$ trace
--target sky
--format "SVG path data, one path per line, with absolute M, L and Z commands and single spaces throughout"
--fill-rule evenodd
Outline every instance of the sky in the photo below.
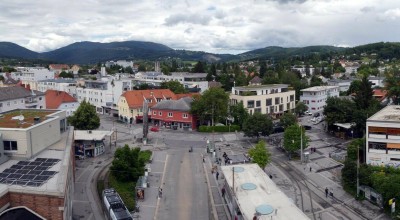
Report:
M 80 41 L 108 42 L 133 40 L 160 43 L 175 49 L 202 51 L 213 53 L 227 53 L 236 54 L 269 46 L 298 47 L 316 45 L 328 45 L 349 47 L 376 42 L 400 42 L 400 0 L 394 0 L 225 0 L 85 0 L 0 0 L 0 41 L 12 42 L 37 52 L 49 51 Z

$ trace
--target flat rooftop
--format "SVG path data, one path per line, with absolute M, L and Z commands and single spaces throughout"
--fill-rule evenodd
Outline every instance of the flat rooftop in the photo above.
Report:
M 75 130 L 74 133 L 74 140 L 91 140 L 95 141 L 102 140 L 107 136 L 111 136 L 113 132 L 114 131 L 110 131 L 92 130 Z
M 251 91 L 263 89 L 281 88 L 288 88 L 289 85 L 287 84 L 270 84 L 266 85 L 252 85 L 248 86 L 234 87 L 235 90 L 246 91 Z
M 400 105 L 390 105 L 388 106 L 387 106 L 378 112 L 374 114 L 374 115 L 367 119 L 367 121 L 373 121 L 392 122 L 400 122 Z
M 273 216 L 273 219 L 283 219 L 281 220 L 293 219 L 300 220 L 305 219 L 309 219 L 276 185 L 257 164 L 239 164 L 241 165 L 221 166 L 222 172 L 230 188 L 232 189 L 232 181 L 233 169 L 234 171 L 234 176 L 235 194 L 241 211 L 243 215 L 244 219 L 253 219 L 254 213 L 258 210 L 265 213 L 259 217 L 260 220 L 269 219 Z M 275 210 L 277 210 L 277 216 L 275 216 Z
M 300 90 L 303 92 L 311 92 L 324 91 L 330 89 L 339 88 L 339 86 L 316 86 L 312 87 Z
M 68 172 L 68 167 L 70 160 L 71 141 L 73 133 L 70 130 L 63 133 L 60 141 L 50 146 L 34 157 L 28 160 L 10 160 L 0 165 L 0 194 L 4 194 L 8 191 L 13 192 L 36 194 L 42 194 L 56 196 L 64 196 L 66 180 Z
M 50 115 L 58 111 L 59 110 L 27 109 L 18 109 L 7 112 L 1 113 L 0 116 L 0 128 L 28 128 L 34 125 L 35 125 L 34 119 L 39 118 L 41 122 L 45 121 L 49 115 Z

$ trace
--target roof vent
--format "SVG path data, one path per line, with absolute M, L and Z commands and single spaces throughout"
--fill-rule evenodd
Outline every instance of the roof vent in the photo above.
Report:
M 36 124 L 40 123 L 40 117 L 34 117 L 34 124 Z

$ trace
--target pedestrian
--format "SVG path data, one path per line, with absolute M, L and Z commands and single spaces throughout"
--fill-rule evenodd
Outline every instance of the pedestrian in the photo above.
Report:
M 159 187 L 159 192 L 158 190 L 159 196 L 159 198 L 162 198 L 162 189 L 163 188 Z
M 222 195 L 223 198 L 225 194 L 225 188 L 223 187 L 221 191 Z
M 309 171 L 312 172 L 312 167 L 310 165 Z
M 326 187 L 325 191 L 326 197 L 327 199 L 329 192 L 329 191 L 327 187 Z
M 205 158 L 203 154 L 202 156 L 203 164 L 205 162 Z
M 270 179 L 272 179 L 272 175 L 271 174 L 269 175 Z
M 218 170 L 216 173 L 216 178 L 218 181 L 219 174 Z

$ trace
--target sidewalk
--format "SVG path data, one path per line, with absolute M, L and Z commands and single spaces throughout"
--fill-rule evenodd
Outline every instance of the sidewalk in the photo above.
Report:
M 220 174 L 218 181 L 216 178 L 215 171 L 212 175 L 211 171 L 213 163 L 216 159 L 212 158 L 212 154 L 208 154 L 205 158 L 205 163 L 204 165 L 205 169 L 205 173 L 207 176 L 207 183 L 212 195 L 210 196 L 212 200 L 210 204 L 210 206 L 214 206 L 215 207 L 211 207 L 211 211 L 215 211 L 216 213 L 215 215 L 211 214 L 210 216 L 214 216 L 214 220 L 231 220 L 231 219 L 227 205 L 225 201 L 226 200 L 222 198 L 221 190 L 224 182 L 224 178 L 221 174 L 221 172 L 219 168 L 219 164 L 217 167 Z

